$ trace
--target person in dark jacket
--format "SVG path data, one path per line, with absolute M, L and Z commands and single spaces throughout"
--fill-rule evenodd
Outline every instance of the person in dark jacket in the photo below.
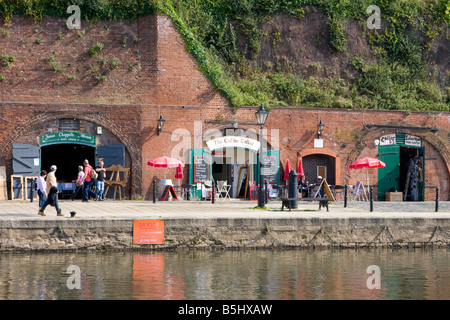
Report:
M 298 183 L 298 189 L 301 194 L 302 198 L 307 198 L 309 195 L 309 190 L 306 180 L 305 182 L 305 177 L 306 176 L 302 175 Z
M 57 216 L 65 216 L 61 213 L 61 209 L 59 207 L 58 199 L 58 195 L 59 191 L 56 185 L 53 185 L 50 189 L 48 193 L 47 199 L 42 207 L 39 211 L 38 214 L 42 216 L 45 216 L 44 209 L 49 205 L 54 206 L 57 212 Z M 54 177 L 57 167 L 54 165 L 52 165 L 50 170 Z M 56 182 L 56 177 L 54 179 Z

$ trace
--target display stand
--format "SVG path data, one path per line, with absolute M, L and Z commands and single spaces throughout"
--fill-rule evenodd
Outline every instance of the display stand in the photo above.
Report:
M 361 181 L 357 181 L 359 182 L 356 182 L 352 195 L 353 200 L 362 201 L 368 201 L 365 189 L 363 184 Z
M 175 190 L 174 190 L 172 185 L 167 185 L 164 190 L 161 196 L 160 201 L 166 201 L 166 197 L 167 197 L 170 191 L 171 194 L 174 199 L 179 200 L 176 194 Z
M 322 179 L 322 181 L 314 196 L 314 198 L 316 198 L 318 194 L 320 189 L 323 187 L 323 189 L 325 192 L 325 193 L 330 200 L 331 201 L 336 202 L 336 201 L 330 188 L 326 180 L 327 179 Z

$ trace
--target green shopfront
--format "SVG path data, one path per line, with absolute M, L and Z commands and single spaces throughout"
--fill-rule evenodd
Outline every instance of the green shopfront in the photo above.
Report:
M 54 163 L 58 168 L 58 178 L 62 181 L 70 180 L 77 171 L 77 167 L 82 164 L 84 159 L 89 160 L 90 164 L 95 166 L 98 158 L 96 140 L 96 136 L 84 133 L 76 132 L 56 132 L 40 135 L 40 169 L 48 170 L 48 168 Z
M 98 136 L 81 132 L 63 131 L 46 133 L 38 136 L 38 145 L 19 143 L 13 145 L 13 174 L 24 176 L 38 176 L 41 170 L 49 171 L 51 165 L 57 165 L 57 177 L 60 188 L 68 192 L 74 189 L 73 181 L 77 178 L 78 166 L 83 165 L 83 161 L 87 159 L 91 165 L 95 167 L 99 159 L 103 159 L 106 167 L 116 164 L 125 165 L 125 146 L 121 143 L 115 143 L 102 145 Z
M 202 184 L 213 180 L 217 183 L 219 181 L 224 181 L 229 187 L 229 194 L 231 198 L 254 198 L 252 192 L 254 186 L 259 186 L 260 168 L 263 180 L 271 184 L 280 184 L 280 150 L 265 150 L 262 159 L 263 166 L 260 166 L 259 151 L 259 141 L 245 136 L 223 136 L 206 142 L 207 148 L 190 150 L 189 184 L 197 184 L 197 189 L 200 190 Z
M 378 141 L 378 159 L 384 162 L 386 166 L 378 169 L 378 200 L 386 200 L 386 193 L 391 192 L 402 192 L 402 201 L 424 201 L 425 181 L 425 149 L 422 144 L 422 138 L 404 133 L 393 133 L 387 135 L 381 136 Z

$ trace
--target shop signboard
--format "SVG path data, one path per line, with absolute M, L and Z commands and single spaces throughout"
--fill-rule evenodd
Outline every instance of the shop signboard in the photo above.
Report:
M 415 147 L 422 147 L 422 139 L 418 137 L 406 134 L 405 137 L 405 144 L 406 146 Z
M 54 132 L 50 133 L 44 134 L 40 136 L 40 145 L 43 146 L 63 143 L 67 143 L 80 144 L 96 147 L 96 136 L 84 133 L 74 132 Z
M 211 151 L 218 149 L 231 148 L 240 148 L 247 149 L 254 152 L 258 152 L 260 146 L 260 142 L 256 140 L 247 137 L 237 136 L 226 136 L 207 141 L 206 143 L 208 147 Z
M 390 134 L 380 137 L 380 146 L 391 145 L 395 145 L 396 143 L 396 134 Z

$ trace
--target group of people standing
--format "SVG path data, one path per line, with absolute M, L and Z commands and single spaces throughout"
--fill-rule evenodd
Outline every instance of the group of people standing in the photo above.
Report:
M 95 169 L 89 164 L 88 160 L 84 160 L 84 169 L 82 165 L 78 167 L 78 173 L 76 181 L 76 188 L 74 192 L 71 197 L 72 202 L 75 199 L 80 189 L 82 193 L 82 202 L 89 202 L 89 198 L 93 198 L 97 201 L 104 201 L 104 182 L 106 169 L 102 166 L 104 165 L 103 161 L 99 161 L 98 165 Z M 96 187 L 95 192 L 92 189 L 94 182 Z
M 103 166 L 104 164 L 102 160 L 99 161 L 97 166 L 95 169 L 90 165 L 87 159 L 83 161 L 84 166 L 78 166 L 78 172 L 76 182 L 75 180 L 76 187 L 71 197 L 72 202 L 76 197 L 80 189 L 82 193 L 82 202 L 89 202 L 89 198 L 94 198 L 96 202 L 105 200 L 104 189 L 104 182 L 106 170 Z M 58 197 L 59 192 L 57 182 L 56 175 L 57 165 L 52 165 L 48 174 L 46 170 L 42 170 L 37 181 L 37 187 L 36 187 L 39 199 L 39 215 L 45 216 L 44 210 L 49 205 L 54 206 L 57 212 L 57 216 L 64 216 L 59 208 Z M 96 187 L 95 192 L 92 189 L 94 182 Z

